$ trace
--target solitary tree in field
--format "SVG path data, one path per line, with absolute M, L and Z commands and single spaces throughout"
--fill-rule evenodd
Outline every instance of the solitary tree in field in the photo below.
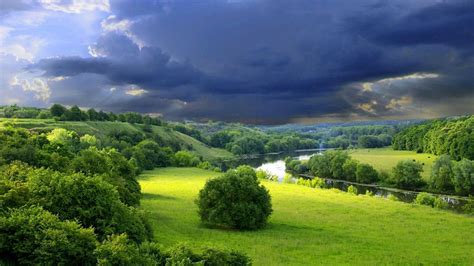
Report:
M 222 176 L 208 181 L 205 186 L 199 193 L 196 203 L 199 208 L 199 214 L 202 221 L 213 225 L 224 226 L 237 229 L 251 230 L 261 228 L 266 225 L 268 217 L 272 212 L 271 198 L 267 189 L 260 184 L 253 169 L 248 166 L 242 166 L 234 170 L 230 170 Z

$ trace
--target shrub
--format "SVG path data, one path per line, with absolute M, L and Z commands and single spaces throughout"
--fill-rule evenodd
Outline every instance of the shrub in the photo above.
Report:
M 400 161 L 393 169 L 393 174 L 390 181 L 396 186 L 400 188 L 407 189 L 414 189 L 419 188 L 424 185 L 424 183 L 421 177 L 421 173 L 423 169 L 420 163 L 414 162 L 410 160 L 406 160 L 404 161 Z
M 174 158 L 174 165 L 180 167 L 192 167 L 197 166 L 200 162 L 199 158 L 194 154 L 188 151 L 186 151 L 182 150 L 175 153 Z
M 453 191 L 453 185 L 452 181 L 453 177 L 453 165 L 451 159 L 449 155 L 441 155 L 435 162 L 432 168 L 431 179 L 430 186 L 437 191 L 444 192 Z
M 358 164 L 359 163 L 355 160 L 349 159 L 351 160 L 347 160 L 343 165 L 343 169 L 344 175 L 345 180 L 352 181 L 356 181 L 356 173 Z
M 439 197 L 437 197 L 434 201 L 433 205 L 435 208 L 444 209 L 448 208 L 448 203 L 446 201 Z
M 229 265 L 242 266 L 251 265 L 251 259 L 247 256 L 235 251 L 224 251 L 213 249 L 207 249 L 203 252 L 202 257 L 206 266 L 214 266 Z
M 291 174 L 286 173 L 284 176 L 283 181 L 283 183 L 294 183 L 293 180 L 293 178 Z
M 256 175 L 257 179 L 269 179 L 270 176 L 269 173 L 261 169 L 257 169 L 259 170 L 256 170 Z
M 399 199 L 393 194 L 389 194 L 387 197 L 387 199 L 394 201 L 399 201 Z
M 456 163 L 453 168 L 453 180 L 454 186 L 456 193 L 463 195 L 474 195 L 474 161 L 473 161 L 467 159 L 463 159 Z
M 347 190 L 348 193 L 356 195 L 358 194 L 358 190 L 357 187 L 356 187 L 352 185 L 350 185 Z
M 207 181 L 204 187 L 199 193 L 196 203 L 199 209 L 199 216 L 203 222 L 215 225 L 227 226 L 231 228 L 240 229 L 257 229 L 266 225 L 268 218 L 272 211 L 270 194 L 266 188 L 259 184 L 255 172 L 251 167 L 245 166 L 241 166 L 234 170 L 230 170 L 222 176 Z
M 357 182 L 362 183 L 366 183 L 368 184 L 376 182 L 378 179 L 378 174 L 377 172 L 371 165 L 367 164 L 358 164 L 357 167 L 356 174 L 356 178 Z
M 96 247 L 96 239 L 92 229 L 85 229 L 75 222 L 71 221 L 61 221 L 58 217 L 39 207 L 30 207 L 26 208 L 15 209 L 5 217 L 0 217 L 0 251 L 1 257 L 6 257 L 15 262 L 20 264 L 43 265 L 63 265 L 72 264 L 91 265 L 95 263 L 95 258 L 92 253 Z
M 78 220 L 84 226 L 88 227 L 93 226 L 100 239 L 104 239 L 106 235 L 116 233 L 127 233 L 131 239 L 137 242 L 141 242 L 147 240 L 150 234 L 149 228 L 144 222 L 142 215 L 134 208 L 128 207 L 120 201 L 119 196 L 114 186 L 106 182 L 100 177 L 96 176 L 92 177 L 88 177 L 81 174 L 75 174 L 69 175 L 43 169 L 39 169 L 32 172 L 29 177 L 28 187 L 31 194 L 31 201 L 36 204 L 39 204 L 49 211 L 57 215 L 62 219 Z
M 112 235 L 107 237 L 97 248 L 94 252 L 94 254 L 97 258 L 97 265 L 155 265 L 153 258 L 145 254 L 141 254 L 136 244 L 129 241 L 126 234 L 121 234 L 119 235 Z
M 435 198 L 435 197 L 430 194 L 425 192 L 422 192 L 418 194 L 415 200 L 415 203 L 421 205 L 425 205 L 433 207 L 434 206 Z

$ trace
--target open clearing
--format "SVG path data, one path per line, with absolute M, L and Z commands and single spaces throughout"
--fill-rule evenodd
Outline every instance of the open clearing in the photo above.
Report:
M 437 157 L 436 155 L 425 153 L 417 153 L 413 151 L 403 151 L 393 150 L 390 146 L 385 148 L 361 149 L 350 150 L 349 153 L 351 157 L 363 163 L 367 163 L 371 165 L 378 170 L 385 170 L 391 172 L 392 168 L 400 161 L 405 160 L 415 160 L 418 162 L 423 164 L 423 171 L 422 176 L 425 180 L 429 180 L 431 173 L 432 166 Z
M 415 205 L 364 196 L 357 196 L 334 190 L 315 189 L 291 184 L 283 184 L 267 181 L 262 182 L 270 190 L 274 211 L 267 226 L 264 230 L 242 232 L 207 228 L 201 225 L 194 202 L 195 198 L 207 179 L 217 176 L 219 173 L 193 168 L 162 168 L 143 173 L 140 180 L 143 196 L 140 207 L 148 212 L 154 231 L 156 241 L 164 245 L 172 245 L 183 241 L 197 249 L 205 246 L 235 249 L 247 253 L 256 265 L 371 264 L 411 264 L 474 265 L 474 259 L 474 243 L 474 218 L 472 217 Z

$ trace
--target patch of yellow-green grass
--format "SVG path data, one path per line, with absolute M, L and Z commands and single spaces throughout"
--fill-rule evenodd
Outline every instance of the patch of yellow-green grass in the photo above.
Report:
M 425 153 L 417 153 L 413 151 L 403 151 L 393 150 L 390 146 L 385 148 L 367 149 L 359 149 L 351 150 L 349 153 L 351 157 L 361 162 L 370 164 L 371 165 L 378 170 L 382 170 L 391 171 L 394 166 L 400 161 L 405 160 L 415 160 L 423 165 L 423 171 L 422 176 L 425 180 L 429 180 L 431 174 L 432 166 L 437 157 L 436 155 Z
M 274 211 L 266 228 L 258 231 L 236 231 L 205 228 L 200 222 L 194 200 L 207 179 L 218 176 L 218 173 L 192 168 L 162 168 L 144 173 L 139 180 L 144 194 L 140 207 L 149 212 L 156 241 L 167 246 L 182 242 L 186 242 L 194 248 L 198 249 L 206 246 L 239 250 L 248 254 L 256 265 L 338 265 L 342 264 L 375 265 L 397 264 L 402 265 L 426 264 L 451 265 L 474 265 L 474 218 L 445 211 L 372 197 L 354 195 L 334 190 L 314 189 L 302 186 L 265 181 L 262 182 L 270 191 Z

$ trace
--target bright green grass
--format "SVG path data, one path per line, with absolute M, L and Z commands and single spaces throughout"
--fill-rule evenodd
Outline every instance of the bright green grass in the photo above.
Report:
M 361 162 L 370 164 L 371 165 L 378 170 L 386 170 L 391 172 L 392 168 L 400 161 L 405 160 L 411 160 L 415 159 L 418 163 L 424 163 L 422 176 L 425 180 L 429 180 L 433 163 L 436 160 L 437 156 L 432 154 L 424 153 L 418 153 L 411 151 L 400 151 L 394 150 L 390 147 L 385 148 L 367 149 L 358 149 L 349 151 L 351 157 Z
M 0 118 L 0 127 L 2 126 L 2 122 L 9 121 L 13 122 L 17 126 L 30 129 L 33 128 L 50 129 L 59 128 L 63 128 L 74 131 L 81 135 L 86 134 L 95 135 L 99 137 L 103 137 L 113 130 L 124 130 L 132 132 L 143 132 L 142 129 L 143 125 L 133 125 L 129 123 L 119 122 L 112 122 L 82 121 L 78 122 L 72 121 L 56 121 L 52 119 L 12 119 Z M 196 153 L 200 155 L 206 160 L 210 160 L 218 158 L 230 157 L 234 156 L 231 153 L 225 150 L 210 147 L 199 141 L 191 137 L 166 127 L 156 126 L 152 126 L 153 131 L 157 134 L 164 140 L 177 140 L 187 147 L 191 147 Z
M 353 264 L 373 265 L 378 264 L 404 264 L 474 265 L 474 218 L 431 208 L 364 196 L 357 196 L 332 190 L 313 189 L 291 184 L 283 184 L 267 181 L 262 182 L 270 190 L 274 211 L 266 228 L 258 231 L 244 232 L 204 228 L 201 224 L 197 215 L 197 209 L 193 201 L 206 180 L 220 174 L 193 168 L 163 168 L 143 173 L 140 182 L 144 196 L 141 202 L 141 208 L 149 212 L 154 230 L 155 240 L 165 245 L 171 245 L 181 242 L 186 242 L 197 249 L 206 246 L 236 249 L 244 252 L 252 258 L 255 265 L 307 265 L 322 264 L 326 265 Z

